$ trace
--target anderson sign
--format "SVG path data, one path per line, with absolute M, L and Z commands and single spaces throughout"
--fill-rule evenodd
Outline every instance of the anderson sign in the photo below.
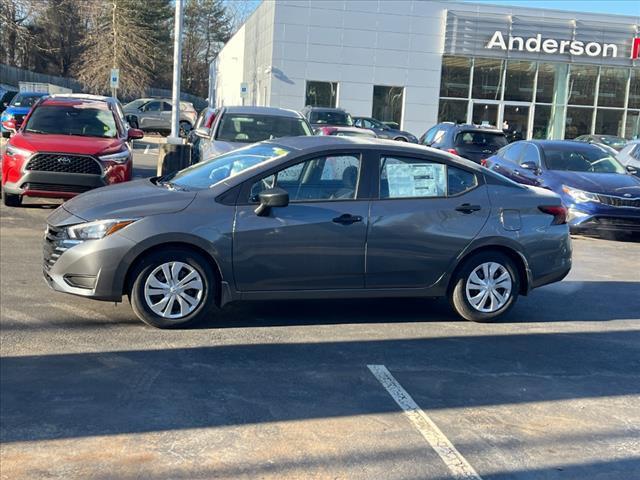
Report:
M 616 44 L 593 42 L 586 43 L 582 41 L 574 40 L 557 40 L 549 38 L 543 39 L 541 34 L 526 38 L 509 35 L 506 40 L 501 31 L 495 31 L 485 48 L 490 49 L 498 48 L 505 51 L 524 51 L 533 53 L 562 54 L 569 54 L 577 56 L 586 55 L 592 57 L 609 57 L 616 58 L 618 55 L 618 47 Z

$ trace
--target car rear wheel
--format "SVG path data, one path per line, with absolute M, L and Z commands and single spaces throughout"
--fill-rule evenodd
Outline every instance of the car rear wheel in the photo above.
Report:
M 154 252 L 144 257 L 134 270 L 130 296 L 131 304 L 135 314 L 146 324 L 159 328 L 171 328 L 180 327 L 206 319 L 215 308 L 215 276 L 209 263 L 198 253 L 180 249 L 170 249 L 164 251 Z
M 455 276 L 449 296 L 450 302 L 453 308 L 459 315 L 467 320 L 478 322 L 489 322 L 504 314 L 513 306 L 517 299 L 520 285 L 517 267 L 509 257 L 499 252 L 482 252 L 469 258 Z
M 17 207 L 21 206 L 22 202 L 22 197 L 21 195 L 13 194 L 6 193 L 3 188 L 2 193 L 3 201 L 6 206 L 13 207 Z
M 183 138 L 187 137 L 192 128 L 190 123 L 186 121 L 181 121 L 179 124 L 179 135 L 182 139 Z

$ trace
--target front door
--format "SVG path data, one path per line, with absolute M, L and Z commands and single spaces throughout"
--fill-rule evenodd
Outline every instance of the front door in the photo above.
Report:
M 506 104 L 503 106 L 502 129 L 510 143 L 515 141 L 527 139 L 528 134 L 529 114 L 529 106 L 513 105 Z
M 372 200 L 370 212 L 370 226 L 367 243 L 367 263 L 366 288 L 429 287 L 436 283 L 465 248 L 480 231 L 488 218 L 490 209 L 486 187 L 476 173 L 458 167 L 454 167 L 426 158 L 411 158 L 392 155 L 380 157 L 379 200 Z
M 360 154 L 341 154 L 334 156 L 323 156 L 292 165 L 280 171 L 252 181 L 251 191 L 237 205 L 233 244 L 233 260 L 236 288 L 240 291 L 308 290 L 364 288 L 365 248 L 369 200 L 358 200 L 359 182 L 362 164 Z M 288 191 L 291 203 L 286 207 L 274 208 L 265 216 L 256 216 L 257 193 L 275 185 Z

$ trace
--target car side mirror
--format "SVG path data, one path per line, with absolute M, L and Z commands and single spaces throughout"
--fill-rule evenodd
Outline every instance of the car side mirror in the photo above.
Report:
M 627 165 L 626 168 L 627 172 L 628 172 L 633 175 L 636 175 L 638 172 L 638 170 L 634 167 L 631 165 Z
M 276 187 L 264 191 L 258 194 L 259 205 L 255 210 L 256 215 L 261 216 L 267 215 L 269 211 L 272 207 L 286 207 L 289 203 L 289 195 L 287 191 L 281 188 Z
M 128 140 L 141 139 L 144 137 L 144 133 L 142 130 L 134 128 L 130 128 L 127 132 L 127 138 Z
M 538 165 L 535 162 L 531 161 L 527 161 L 520 164 L 520 167 L 526 170 L 529 170 L 538 175 L 539 171 Z
M 208 139 L 210 135 L 210 131 L 208 128 L 204 127 L 199 127 L 194 130 L 194 134 L 198 137 L 205 139 Z

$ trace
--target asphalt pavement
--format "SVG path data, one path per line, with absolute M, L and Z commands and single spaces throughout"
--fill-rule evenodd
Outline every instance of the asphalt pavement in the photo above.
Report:
M 41 244 L 45 218 L 58 204 L 28 200 L 24 209 L 0 207 L 0 479 L 44 478 L 75 479 L 207 479 L 211 478 L 336 479 L 636 479 L 640 473 L 640 243 L 574 237 L 574 267 L 567 279 L 521 298 L 511 313 L 496 324 L 475 324 L 457 319 L 442 300 L 415 299 L 270 302 L 231 304 L 208 322 L 189 329 L 166 331 L 149 328 L 136 319 L 126 301 L 116 306 L 52 292 L 41 278 Z M 136 143 L 136 177 L 153 173 L 157 154 L 151 141 Z

